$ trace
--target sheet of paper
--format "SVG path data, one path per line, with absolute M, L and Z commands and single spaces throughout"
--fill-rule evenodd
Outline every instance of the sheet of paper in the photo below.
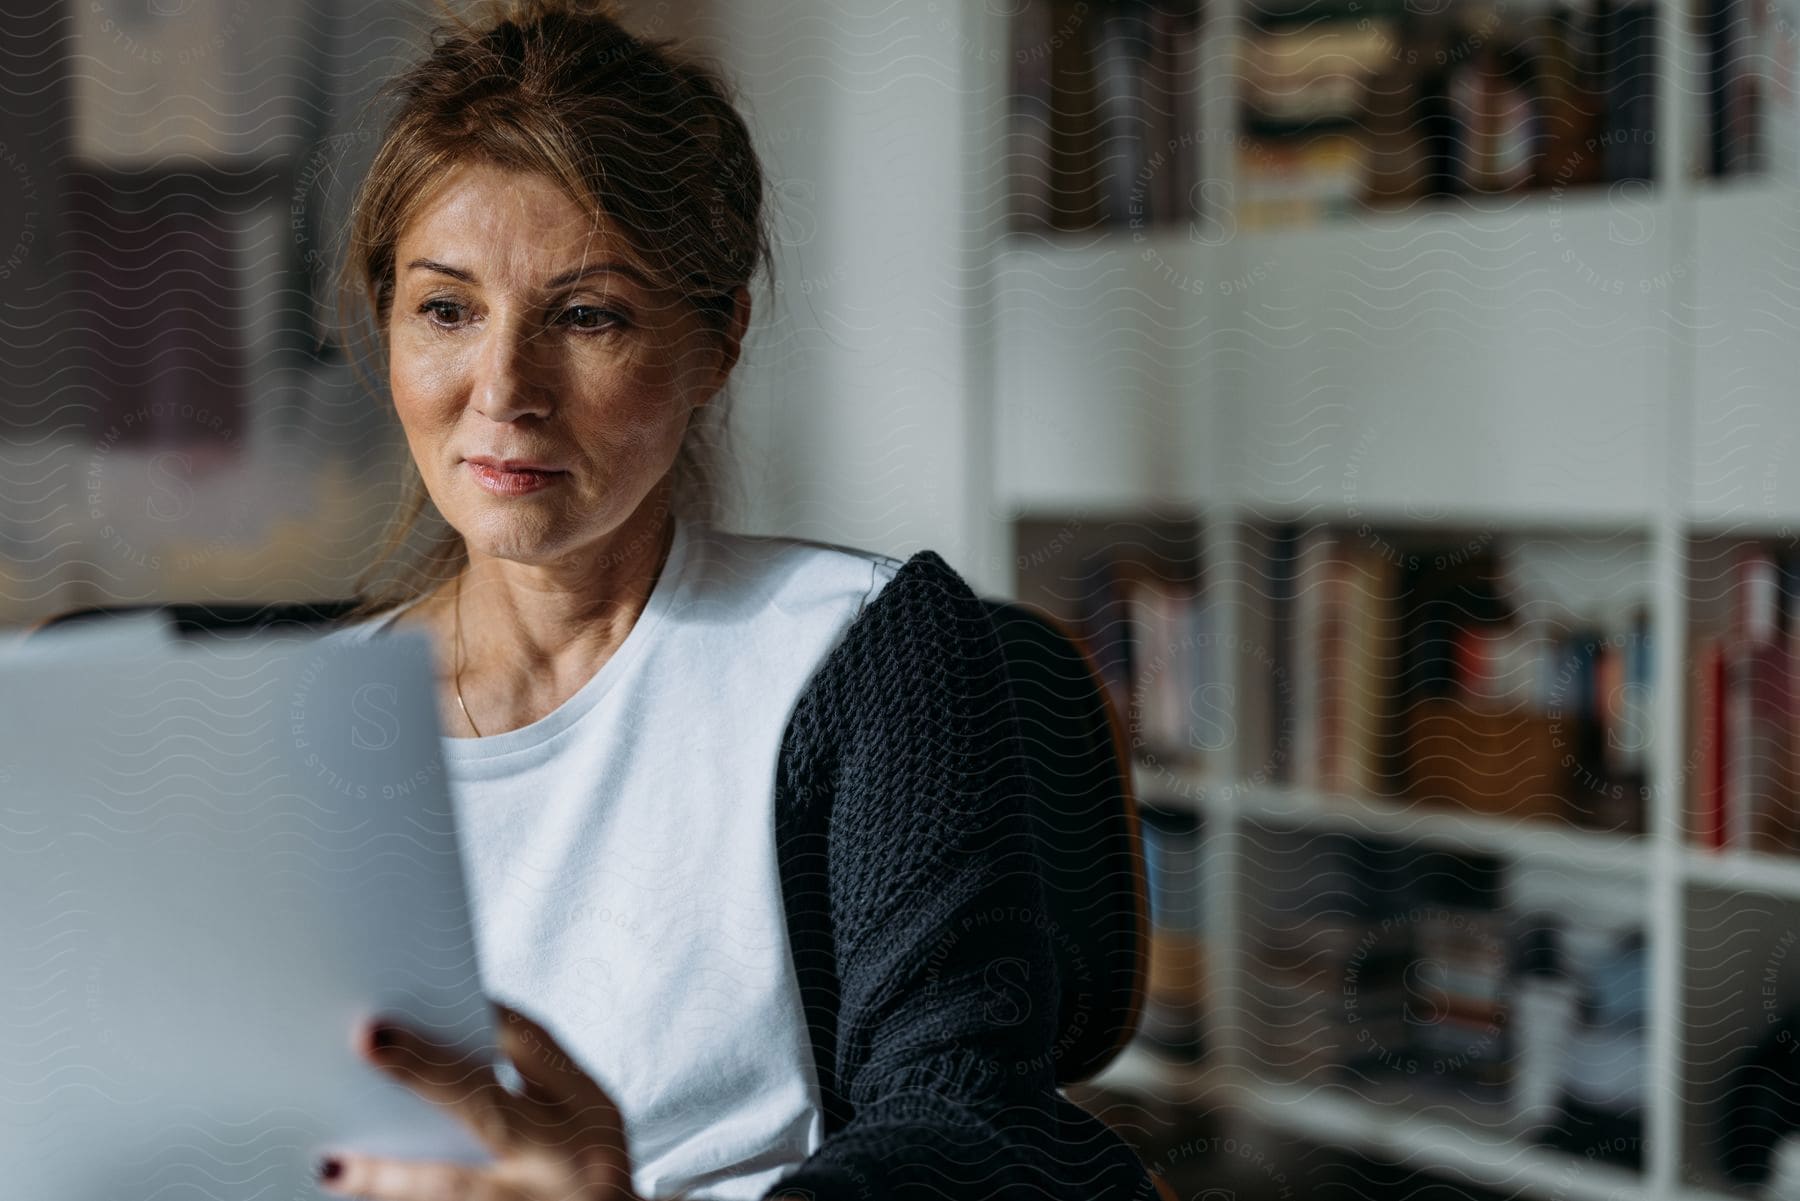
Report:
M 327 1147 L 475 1162 L 487 1158 L 460 1123 L 359 1059 L 352 1043 L 360 1019 L 383 1011 L 492 1061 L 492 1015 L 481 989 L 451 797 L 441 761 L 429 648 L 421 635 L 398 635 L 367 646 L 321 645 L 316 638 L 236 639 L 180 644 L 117 628 L 98 641 L 0 658 L 0 1060 L 0 1165 L 9 1195 L 93 1201 L 158 1195 L 221 1201 L 311 1196 L 314 1158 Z

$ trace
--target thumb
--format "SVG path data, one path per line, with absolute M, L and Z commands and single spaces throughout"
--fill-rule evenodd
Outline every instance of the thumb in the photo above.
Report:
M 526 1086 L 527 1094 L 546 1103 L 563 1105 L 585 1114 L 586 1119 L 617 1128 L 620 1123 L 616 1106 L 547 1029 L 530 1016 L 511 1006 L 495 1002 L 500 1047 L 517 1069 Z

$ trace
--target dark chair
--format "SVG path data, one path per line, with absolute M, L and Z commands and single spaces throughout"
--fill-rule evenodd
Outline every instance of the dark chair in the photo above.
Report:
M 268 629 L 299 628 L 328 625 L 353 607 L 354 600 L 328 600 L 313 602 L 224 603 L 151 603 L 98 606 L 67 611 L 39 622 L 31 628 L 31 633 L 93 622 L 110 617 L 157 611 L 163 612 L 176 633 L 182 637 L 213 633 L 249 633 Z
M 1073 935 L 1055 939 L 1062 978 L 1059 1002 L 1058 1082 L 1065 1085 L 1092 1079 L 1118 1055 L 1137 1030 L 1144 1005 L 1148 951 L 1148 922 L 1145 871 L 1127 742 L 1093 663 L 1080 641 L 1047 613 L 1016 602 L 988 600 L 1012 678 L 1034 800 L 1033 812 L 1053 929 Z
M 1079 641 L 1043 612 L 1012 601 L 987 601 L 1016 690 L 1015 699 L 1027 755 L 1027 772 L 1036 803 L 1032 808 L 1061 978 L 1055 1051 L 1059 1085 L 1091 1079 L 1116 1057 L 1138 1028 L 1145 996 L 1148 935 L 1145 871 L 1126 741 L 1092 662 Z M 327 626 L 352 608 L 354 600 L 299 603 L 184 603 L 105 606 L 69 611 L 36 624 L 33 632 L 161 608 L 180 637 Z

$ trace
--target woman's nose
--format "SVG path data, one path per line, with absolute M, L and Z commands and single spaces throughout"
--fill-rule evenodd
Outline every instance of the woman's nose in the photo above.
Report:
M 546 362 L 550 339 L 524 321 L 491 324 L 476 365 L 470 404 L 493 421 L 511 421 L 527 414 L 546 416 L 550 411 L 553 395 L 550 364 Z

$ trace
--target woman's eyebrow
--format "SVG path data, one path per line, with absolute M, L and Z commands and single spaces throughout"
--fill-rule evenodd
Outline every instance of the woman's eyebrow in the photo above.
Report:
M 620 261 L 588 265 L 566 271 L 547 281 L 546 287 L 552 289 L 562 287 L 594 274 L 613 273 L 624 275 L 642 287 L 649 288 L 651 284 L 638 270 Z M 410 261 L 407 266 L 408 270 L 425 270 L 449 276 L 465 283 L 477 284 L 478 280 L 473 272 L 430 259 L 421 258 Z

